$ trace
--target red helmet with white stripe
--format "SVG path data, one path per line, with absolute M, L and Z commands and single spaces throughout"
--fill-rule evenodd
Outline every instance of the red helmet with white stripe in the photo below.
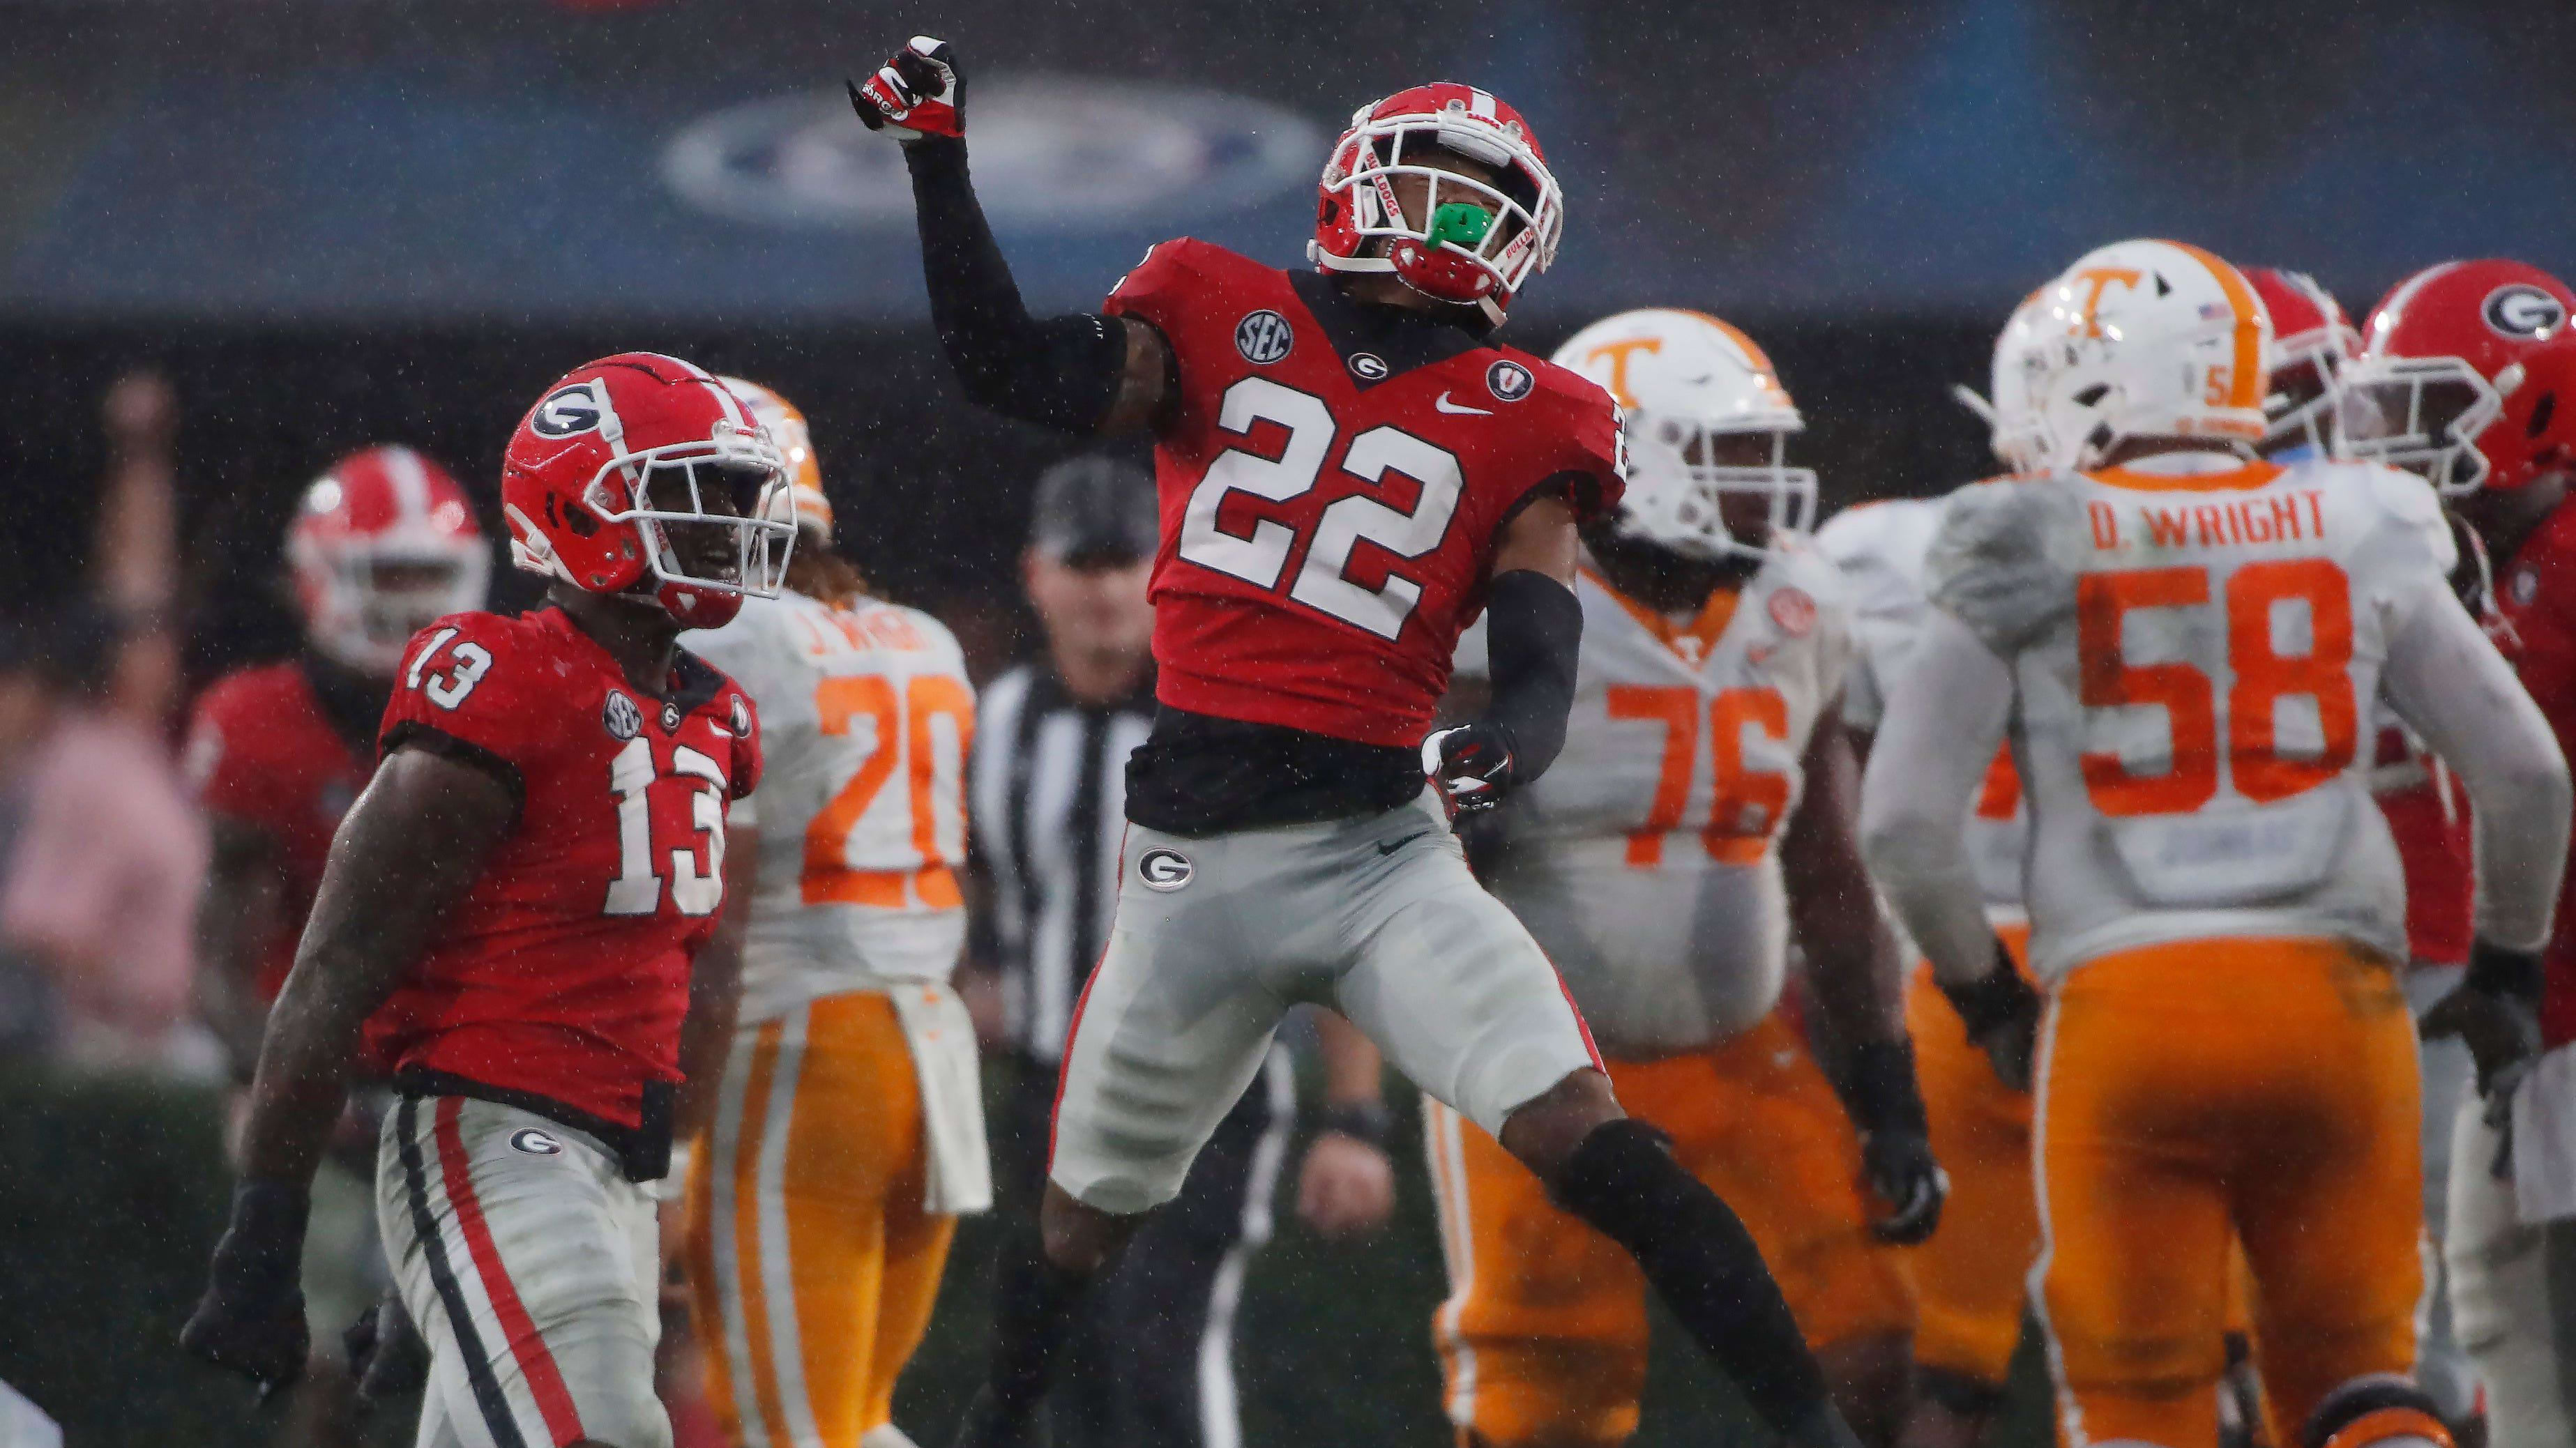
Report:
M 2326 452 L 2336 390 L 2343 370 L 2360 350 L 2360 337 L 2337 300 L 2306 273 L 2262 267 L 2239 268 L 2273 320 L 2275 341 L 2264 403 L 2266 434 L 2258 449 L 2267 455 L 2303 446 Z
M 2437 264 L 2400 282 L 2375 308 L 2365 328 L 2363 350 L 2347 374 L 2341 425 L 2348 452 L 2420 471 L 2446 495 L 2521 488 L 2548 473 L 2576 466 L 2576 292 L 2550 273 L 2507 259 Z
M 411 635 L 438 617 L 483 606 L 491 558 L 466 496 L 448 473 L 408 447 L 380 445 L 342 458 L 306 489 L 287 534 L 286 553 L 308 640 L 317 651 L 362 672 L 388 677 L 397 667 Z
M 1525 281 L 1553 261 L 1563 225 L 1562 193 L 1544 161 L 1537 138 L 1518 112 L 1489 93 L 1463 84 L 1442 82 L 1409 88 L 1358 110 L 1331 153 L 1320 182 L 1316 235 L 1308 254 L 1320 270 L 1348 272 L 1388 272 L 1435 300 L 1478 307 L 1496 325 Z M 1446 152 L 1491 169 L 1490 183 L 1423 160 L 1425 152 Z M 1419 195 L 1399 196 L 1397 178 L 1416 178 Z M 1423 214 L 1408 215 L 1408 200 Z
M 516 565 L 596 593 L 643 591 L 688 629 L 720 627 L 738 612 L 742 596 L 776 596 L 796 529 L 775 498 L 790 487 L 784 457 L 764 427 L 719 379 L 683 360 L 639 351 L 608 357 L 575 369 L 556 382 L 518 425 L 504 458 L 503 503 Z

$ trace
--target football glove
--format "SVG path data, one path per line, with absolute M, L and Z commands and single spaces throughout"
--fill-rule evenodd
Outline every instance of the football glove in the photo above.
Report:
M 2044 1008 L 2044 999 L 2020 974 L 2002 941 L 1993 942 L 1993 968 L 1982 978 L 1963 986 L 1940 981 L 1940 988 L 1961 1017 L 1970 1042 L 1985 1053 L 1997 1077 L 2012 1090 L 2026 1092 L 2032 1088 L 2039 1022 Z
M 2492 1111 L 2509 1098 L 2540 1052 L 2541 1040 L 2537 1014 L 2544 972 L 2538 952 L 2510 950 L 2482 940 L 2474 942 L 2464 982 L 2425 1012 L 2419 1031 L 2426 1040 L 2458 1035 L 2470 1051 L 2475 1067 L 2477 1089 Z
M 1499 805 L 1513 784 L 1514 760 L 1509 734 L 1497 724 L 1479 722 L 1437 731 L 1423 739 L 1422 765 L 1425 774 L 1439 791 L 1450 818 L 1489 811 Z
M 307 1209 L 304 1194 L 277 1182 L 245 1181 L 235 1188 L 229 1224 L 215 1251 L 207 1289 L 181 1333 L 181 1345 L 197 1357 L 248 1376 L 258 1385 L 262 1397 L 299 1379 L 306 1367 L 310 1349 L 304 1302 L 298 1281 Z
M 379 1303 L 361 1314 L 342 1335 L 348 1363 L 361 1403 L 368 1406 L 421 1389 L 428 1379 L 430 1352 L 397 1293 L 388 1290 Z
M 871 130 L 891 130 L 899 140 L 911 141 L 933 136 L 963 139 L 963 79 L 953 48 L 946 42 L 929 36 L 917 36 L 865 81 L 844 81 L 859 119 Z
M 1938 1224 L 1949 1187 L 1948 1177 L 1935 1159 L 1928 1138 L 1928 1120 L 1918 1085 L 1910 1041 L 1867 1042 L 1851 1052 L 1849 1101 L 1852 1115 L 1863 1137 L 1863 1176 L 1870 1190 L 1890 1209 L 1871 1223 L 1873 1234 L 1883 1241 L 1907 1246 L 1928 1239 Z

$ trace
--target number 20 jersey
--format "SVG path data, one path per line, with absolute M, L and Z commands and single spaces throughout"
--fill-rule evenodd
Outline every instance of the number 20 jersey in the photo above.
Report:
M 2405 892 L 2399 857 L 2368 789 L 2371 708 L 2403 611 L 2436 594 L 2456 554 L 2436 498 L 2421 479 L 2374 465 L 2306 462 L 2193 475 L 2113 469 L 1986 482 L 1954 493 L 1926 560 L 1930 596 L 2011 664 L 2017 695 L 2010 739 L 2026 790 L 2034 835 L 2026 873 L 2034 969 L 2047 979 L 2104 954 L 2192 938 L 2339 938 L 2405 960 Z
M 513 618 L 484 613 L 449 615 L 410 643 L 379 736 L 383 753 L 415 747 L 462 760 L 512 783 L 518 817 L 420 962 L 366 1025 L 366 1042 L 381 1069 L 442 1085 L 439 1078 L 536 1099 L 618 1129 L 650 1125 L 647 1104 L 679 1080 L 678 1047 L 693 953 L 711 930 L 723 898 L 726 807 L 756 787 L 761 765 L 751 699 L 720 672 L 682 651 L 666 701 L 636 692 L 610 655 L 555 608 Z
M 1106 310 L 1150 322 L 1170 343 L 1179 385 L 1156 450 L 1162 540 L 1152 582 L 1159 701 L 1178 710 L 1408 749 L 1428 731 L 1461 632 L 1480 612 L 1498 530 L 1532 491 L 1551 479 L 1567 479 L 1579 515 L 1616 505 L 1623 485 L 1618 410 L 1598 385 L 1531 355 L 1343 297 L 1326 277 L 1289 274 L 1199 240 L 1159 243 L 1108 297 Z M 1438 342 L 1414 356 L 1374 338 Z
M 1585 631 L 1565 748 L 1551 768 L 1499 811 L 1500 842 L 1487 860 L 1487 885 L 1517 913 L 1560 971 L 1602 1050 L 1613 1058 L 1648 1059 L 1707 1046 L 1756 1025 L 1774 1006 L 1782 984 L 1787 936 L 1786 897 L 1775 841 L 1804 792 L 1803 761 L 1813 731 L 1842 688 L 1855 645 L 1837 574 L 1804 536 L 1786 534 L 1740 589 L 1719 592 L 1691 625 L 1676 625 L 1618 593 L 1587 569 L 1576 581 Z M 1482 673 L 1481 631 L 1463 641 L 1461 672 Z

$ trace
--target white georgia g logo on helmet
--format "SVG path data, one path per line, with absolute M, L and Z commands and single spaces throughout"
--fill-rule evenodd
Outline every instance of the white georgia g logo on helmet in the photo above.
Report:
M 2482 306 L 2482 317 L 2490 328 L 2501 335 L 2522 340 L 2541 340 L 2547 338 L 2567 321 L 2567 310 L 2562 302 L 2543 288 L 2527 283 L 2514 283 L 2498 288 L 2488 296 Z
M 540 436 L 550 438 L 567 438 L 597 429 L 601 421 L 601 406 L 588 383 L 568 386 L 551 393 L 538 404 L 531 415 L 530 428 Z

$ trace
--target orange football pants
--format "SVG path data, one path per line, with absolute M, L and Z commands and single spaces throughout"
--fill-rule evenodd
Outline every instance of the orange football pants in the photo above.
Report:
M 2081 965 L 2056 988 L 2047 1019 L 2034 1128 L 2043 1244 L 2038 1279 L 2066 1438 L 2072 1446 L 2133 1439 L 2167 1448 L 2214 1448 L 2232 1230 L 2252 1271 L 2261 1376 L 2277 1422 L 2298 1425 L 2333 1387 L 2358 1375 L 2412 1370 L 2421 1222 L 2417 1060 L 2412 1019 L 2389 964 L 2339 941 L 2217 939 L 2120 952 Z
M 1493 1444 L 1620 1444 L 1635 1432 L 1647 1360 L 1646 1282 L 1625 1250 L 1549 1202 L 1539 1181 L 1490 1136 L 1446 1107 L 1427 1101 L 1426 1136 L 1452 1292 L 1434 1317 L 1451 1422 Z M 1811 1343 L 1823 1345 L 1909 1329 L 1913 1302 L 1895 1253 L 1869 1236 L 1856 1133 L 1803 1041 L 1777 1015 L 1708 1052 L 1648 1061 L 1610 1061 L 1609 1076 L 1625 1110 L 1670 1134 L 1677 1158 L 1743 1218 Z
M 894 1385 L 929 1321 L 956 1219 L 922 1212 L 925 1162 L 915 1066 L 892 1007 L 882 992 L 824 998 L 739 1034 L 714 1124 L 695 1152 L 688 1187 L 688 1274 L 706 1351 L 710 1396 L 733 1443 L 748 1448 L 788 1445 L 854 1448 L 863 1434 L 888 1422 Z

